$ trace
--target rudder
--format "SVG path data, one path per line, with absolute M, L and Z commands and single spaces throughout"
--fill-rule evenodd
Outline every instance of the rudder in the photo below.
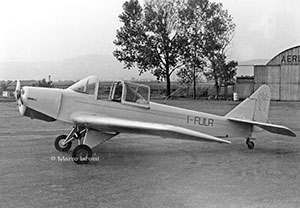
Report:
M 254 121 L 262 122 L 266 122 L 268 121 L 268 117 L 269 107 L 271 95 L 270 89 L 267 85 L 263 85 L 253 93 L 250 97 L 246 99 L 226 115 L 226 117 L 235 118 Z

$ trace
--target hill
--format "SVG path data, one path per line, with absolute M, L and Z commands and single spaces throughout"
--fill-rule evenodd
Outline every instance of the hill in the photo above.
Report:
M 98 75 L 101 80 L 109 81 L 114 80 L 123 80 L 148 81 L 155 80 L 154 76 L 148 72 L 139 77 L 139 71 L 135 68 L 128 70 L 123 68 L 123 63 L 120 63 L 116 58 L 111 55 L 87 55 L 59 61 L 37 62 L 4 62 L 0 63 L 0 80 L 15 80 L 19 79 L 24 80 L 40 80 L 46 77 L 47 79 L 50 74 L 53 81 L 72 80 L 76 81 L 81 79 L 90 75 Z M 253 66 L 256 65 L 266 64 L 269 59 L 252 59 L 254 60 L 239 61 L 237 76 L 253 75 Z M 172 80 L 176 80 L 176 76 L 172 76 Z
M 0 80 L 17 80 L 15 79 L 30 80 L 34 79 L 36 80 L 40 80 L 43 78 L 48 78 L 49 74 L 54 81 L 61 80 L 78 80 L 90 75 L 98 75 L 101 80 L 111 80 L 126 79 L 128 80 L 133 78 L 141 80 L 153 80 L 156 78 L 148 72 L 139 77 L 139 72 L 135 69 L 127 70 L 123 69 L 123 63 L 118 62 L 112 55 L 87 55 L 79 57 L 60 61 L 36 62 L 4 62 L 0 63 Z

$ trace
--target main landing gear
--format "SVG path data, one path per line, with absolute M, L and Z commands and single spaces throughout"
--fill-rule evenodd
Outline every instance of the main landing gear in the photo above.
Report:
M 251 138 L 247 138 L 246 141 L 246 143 L 249 149 L 253 149 L 255 145 L 256 144 L 252 141 L 255 139 Z
M 109 133 L 98 131 L 97 130 L 84 127 L 76 126 L 75 124 L 68 135 L 61 135 L 57 137 L 54 143 L 56 150 L 63 152 L 70 150 L 72 143 L 73 139 L 78 141 L 78 146 L 75 147 L 72 153 L 72 158 L 75 163 L 80 164 L 85 164 L 94 159 L 96 158 L 92 158 L 93 154 L 91 147 L 92 148 L 100 144 L 105 142 L 118 134 L 113 132 Z
M 61 135 L 56 138 L 54 144 L 55 148 L 60 152 L 65 152 L 69 151 L 72 145 L 72 141 L 76 139 L 78 140 L 78 146 L 73 150 L 72 155 L 73 161 L 78 164 L 84 164 L 88 163 L 93 154 L 91 148 L 83 143 L 83 140 L 87 132 L 87 129 L 78 126 L 74 126 L 68 135 Z

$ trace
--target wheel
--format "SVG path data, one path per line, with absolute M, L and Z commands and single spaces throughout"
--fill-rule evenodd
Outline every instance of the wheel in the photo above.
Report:
M 82 144 L 80 145 L 78 145 L 73 151 L 72 156 L 75 163 L 80 164 L 87 164 L 92 156 L 92 152 L 91 148 L 86 145 Z
M 255 145 L 253 141 L 248 141 L 247 144 L 249 149 L 253 149 Z
M 71 148 L 72 144 L 73 143 L 69 142 L 65 145 L 62 145 L 63 141 L 65 140 L 67 136 L 65 135 L 62 135 L 58 136 L 55 140 L 54 147 L 55 145 L 56 150 L 60 151 L 61 152 L 65 152 L 69 150 Z

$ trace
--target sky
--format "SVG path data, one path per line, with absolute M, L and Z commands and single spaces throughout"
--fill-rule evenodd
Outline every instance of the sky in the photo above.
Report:
M 121 25 L 118 19 L 118 15 L 122 12 L 122 5 L 124 0 L 103 1 L 101 0 L 0 0 L 0 61 L 40 61 L 59 60 L 76 57 L 88 54 L 111 54 L 114 48 L 112 42 L 116 36 L 116 31 Z
M 219 2 L 223 3 L 223 7 L 228 10 L 229 14 L 231 14 L 236 25 L 235 35 L 233 41 L 230 54 L 228 56 L 235 60 L 242 61 L 254 59 L 271 59 L 279 53 L 284 50 L 294 46 L 300 45 L 300 26 L 298 22 L 298 13 L 300 6 L 300 1 L 294 0 L 285 0 L 287 1 L 277 0 L 220 0 Z
M 116 36 L 116 30 L 122 26 L 118 16 L 123 11 L 122 5 L 126 0 L 113 0 L 109 1 L 97 0 L 0 0 L 0 62 L 18 62 L 23 61 L 27 62 L 50 61 L 54 61 L 92 54 L 111 54 L 116 46 L 112 43 Z M 228 58 L 239 61 L 243 61 L 253 59 L 271 59 L 280 52 L 286 49 L 300 44 L 300 26 L 298 22 L 298 11 L 300 7 L 300 1 L 296 0 L 213 0 L 222 3 L 224 8 L 233 16 L 233 20 L 236 25 L 235 33 L 232 45 L 228 51 Z

